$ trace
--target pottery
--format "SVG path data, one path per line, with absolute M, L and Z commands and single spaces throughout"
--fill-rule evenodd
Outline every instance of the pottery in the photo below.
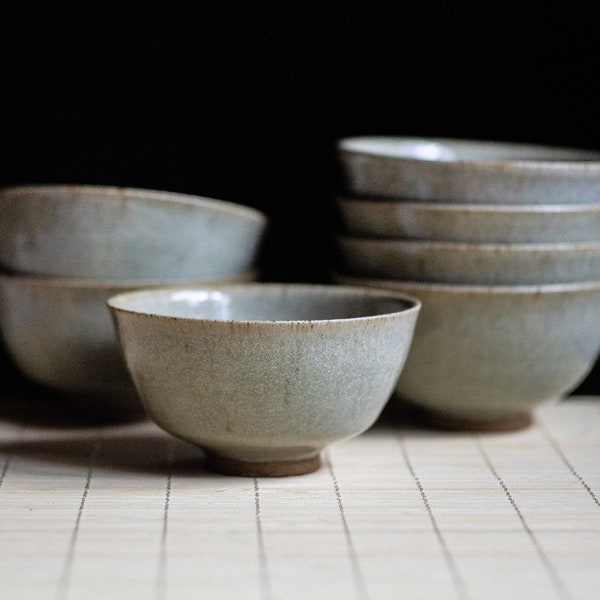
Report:
M 465 286 L 366 279 L 337 274 L 333 277 L 339 284 L 375 287 L 413 295 L 423 302 L 410 353 L 396 388 L 398 396 L 413 406 L 419 407 L 429 422 L 449 428 L 481 430 L 509 430 L 529 426 L 536 407 L 543 403 L 562 398 L 578 386 L 591 370 L 600 352 L 600 282 L 592 282 L 537 286 Z
M 340 139 L 337 148 L 346 193 L 426 201 L 511 204 L 596 203 L 600 201 L 600 153 L 585 150 L 515 143 L 452 139 L 373 136 Z
M 337 197 L 337 204 L 343 230 L 347 233 L 372 237 L 414 239 L 471 243 L 547 243 L 600 241 L 600 203 L 578 204 L 551 204 L 517 205 L 386 201 L 370 198 Z
M 125 280 L 181 280 L 214 278 L 242 273 L 254 267 L 266 225 L 266 218 L 260 211 L 233 203 L 190 195 L 116 187 L 68 185 L 11 186 L 0 190 L 0 265 L 6 270 L 45 276 Z
M 143 409 L 121 356 L 109 310 L 105 301 L 111 296 L 128 290 L 166 285 L 162 282 L 140 281 L 106 281 L 44 278 L 1 274 L 0 279 L 0 329 L 8 352 L 15 364 L 26 377 L 40 385 L 60 393 L 78 414 L 107 419 L 128 419 L 143 416 Z M 215 282 L 249 281 L 256 278 L 256 272 L 252 271 L 244 274 L 216 280 Z M 203 280 L 189 283 L 197 285 L 211 283 Z
M 224 473 L 251 476 L 283 476 L 312 472 L 319 467 L 321 450 L 329 444 L 360 434 L 374 423 L 392 393 L 407 355 L 420 306 L 418 301 L 404 295 L 336 286 L 289 284 L 250 284 L 209 289 L 180 288 L 129 293 L 109 298 L 126 362 L 147 412 L 165 431 L 199 446 L 206 452 L 208 468 Z
M 600 280 L 600 241 L 592 242 L 545 244 L 467 244 L 456 242 L 442 242 L 422 240 L 401 240 L 364 238 L 339 234 L 337 242 L 342 270 L 349 274 L 374 278 L 395 279 L 441 283 L 505 285 L 563 283 L 582 281 Z

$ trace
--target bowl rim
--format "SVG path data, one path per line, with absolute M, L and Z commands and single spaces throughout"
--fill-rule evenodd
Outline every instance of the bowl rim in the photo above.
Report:
M 341 138 L 337 142 L 336 147 L 339 155 L 354 155 L 367 157 L 375 159 L 391 159 L 398 163 L 402 163 L 414 165 L 444 165 L 448 167 L 470 167 L 474 168 L 483 167 L 514 167 L 525 170 L 532 169 L 539 170 L 560 171 L 567 170 L 600 172 L 600 152 L 589 149 L 541 144 L 495 140 L 443 137 L 413 136 L 373 135 L 359 135 Z M 483 147 L 491 147 L 522 150 L 528 149 L 541 151 L 562 152 L 580 157 L 580 160 L 575 159 L 547 159 L 487 159 L 483 158 L 475 159 L 456 158 L 447 160 L 427 159 L 409 155 L 400 155 L 394 153 L 370 150 L 360 147 L 361 144 L 374 142 L 392 143 L 405 142 L 411 143 L 452 144 L 464 144 Z
M 338 285 L 366 287 L 388 290 L 412 290 L 406 293 L 416 295 L 420 292 L 442 292 L 459 295 L 513 295 L 518 296 L 525 295 L 540 296 L 550 294 L 573 293 L 584 291 L 600 291 L 600 280 L 542 284 L 494 285 L 468 284 L 457 284 L 434 282 L 423 282 L 406 280 L 358 277 L 344 274 L 338 271 L 332 271 L 331 277 Z
M 211 210 L 237 214 L 263 225 L 267 224 L 267 215 L 259 209 L 230 201 L 192 194 L 163 190 L 158 190 L 125 186 L 59 183 L 45 183 L 41 184 L 17 184 L 0 187 L 0 203 L 4 200 L 5 196 L 16 193 L 39 193 L 64 192 L 73 194 L 84 193 L 91 195 L 118 197 L 123 197 L 159 203 L 169 202 L 184 205 L 201 207 Z
M 421 201 L 399 199 L 380 196 L 354 196 L 350 194 L 344 194 L 336 196 L 336 202 L 341 206 L 349 207 L 353 205 L 376 211 L 377 207 L 426 212 L 471 213 L 516 213 L 520 215 L 530 213 L 551 215 L 569 213 L 600 213 L 600 202 L 579 203 L 515 204 L 459 202 L 448 202 L 421 200 Z
M 0 272 L 0 285 L 7 284 L 27 285 L 34 287 L 43 287 L 55 289 L 74 289 L 91 290 L 120 289 L 124 291 L 145 287 L 153 289 L 158 288 L 183 285 L 223 285 L 255 281 L 261 272 L 258 268 L 252 268 L 239 273 L 229 274 L 221 277 L 199 278 L 187 278 L 179 280 L 163 280 L 159 279 L 143 280 L 116 280 L 88 278 L 50 277 L 13 271 L 9 272 Z
M 334 238 L 340 246 L 347 243 L 375 247 L 391 249 L 413 248 L 413 249 L 466 252 L 465 253 L 478 251 L 496 253 L 500 252 L 504 254 L 527 252 L 563 252 L 600 251 L 600 240 L 594 241 L 562 242 L 542 242 L 518 243 L 506 242 L 502 243 L 486 242 L 469 242 L 437 240 L 385 237 L 375 237 L 365 234 L 337 233 Z
M 107 299 L 108 308 L 114 312 L 167 321 L 225 325 L 280 327 L 302 327 L 309 328 L 326 326 L 333 323 L 342 324 L 381 321 L 393 318 L 403 318 L 409 315 L 418 315 L 421 308 L 421 301 L 417 298 L 405 293 L 388 290 L 381 290 L 366 286 L 350 286 L 346 285 L 278 282 L 254 282 L 250 283 L 232 284 L 213 286 L 197 286 L 193 288 L 186 286 L 165 287 L 148 290 L 140 289 L 115 295 Z M 175 292 L 208 292 L 231 291 L 242 293 L 251 289 L 258 290 L 277 290 L 286 289 L 294 291 L 319 292 L 325 291 L 333 294 L 358 296 L 366 299 L 397 300 L 405 306 L 397 310 L 355 317 L 320 319 L 296 319 L 276 320 L 254 319 L 223 319 L 186 317 L 160 314 L 145 310 L 135 310 L 127 307 L 127 300 L 134 297 L 171 294 Z

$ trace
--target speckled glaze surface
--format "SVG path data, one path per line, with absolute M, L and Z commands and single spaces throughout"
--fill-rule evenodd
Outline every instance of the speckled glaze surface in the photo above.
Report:
M 457 242 L 432 242 L 424 240 L 399 240 L 377 239 L 340 235 L 336 238 L 343 271 L 358 276 L 445 283 L 499 285 L 542 284 L 600 280 L 600 242 L 588 242 L 552 244 L 464 244 Z
M 109 279 L 113 280 L 160 279 L 182 280 L 221 277 L 247 271 L 254 266 L 266 225 L 266 217 L 259 211 L 233 203 L 190 195 L 126 188 L 68 185 L 47 185 L 43 186 L 17 186 L 0 189 L 0 265 L 7 270 L 46 276 Z
M 329 444 L 359 434 L 373 424 L 391 395 L 407 355 L 420 307 L 418 301 L 398 294 L 331 286 L 292 284 L 250 284 L 210 290 L 182 289 L 126 294 L 109 299 L 128 367 L 148 413 L 165 431 L 201 446 L 219 471 L 244 475 L 295 475 L 317 469 L 319 452 Z
M 409 357 L 396 388 L 400 397 L 428 411 L 438 420 L 442 417 L 454 425 L 460 421 L 476 429 L 493 429 L 496 422 L 501 429 L 527 425 L 536 405 L 562 397 L 576 387 L 590 371 L 600 351 L 600 282 L 542 286 L 489 287 L 391 282 L 354 278 L 337 274 L 334 279 L 342 284 L 367 285 L 411 294 L 423 302 Z
M 387 201 L 369 198 L 338 197 L 337 204 L 345 232 L 358 235 L 387 238 L 403 238 L 470 243 L 546 243 L 599 241 L 600 237 L 600 203 L 516 205 Z
M 121 356 L 109 310 L 105 305 L 108 297 L 128 290 L 165 285 L 159 282 L 110 282 L 79 280 L 38 278 L 14 275 L 0 275 L 0 330 L 8 352 L 21 372 L 34 381 L 68 396 L 79 413 L 104 418 L 129 418 L 143 415 L 143 409 Z M 249 281 L 256 278 L 256 272 L 252 271 L 245 274 L 224 279 L 224 281 Z M 195 281 L 189 283 L 196 285 L 206 282 Z
M 547 203 L 583 203 L 600 201 L 600 153 L 584 150 L 511 143 L 471 140 L 376 136 L 341 139 L 338 143 L 338 155 L 344 177 L 346 191 L 355 195 L 367 195 L 425 201 L 516 204 Z

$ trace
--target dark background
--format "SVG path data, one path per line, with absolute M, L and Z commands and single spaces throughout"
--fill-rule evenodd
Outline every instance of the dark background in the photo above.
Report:
M 600 150 L 597 85 L 600 57 L 595 15 L 576 3 L 552 8 L 544 3 L 435 3 L 200 2 L 164 2 L 157 10 L 145 3 L 25 2 L 0 8 L 1 89 L 3 102 L 0 130 L 0 185 L 22 183 L 82 183 L 130 186 L 198 194 L 253 206 L 267 212 L 271 224 L 261 255 L 262 279 L 274 281 L 326 281 L 333 258 L 332 234 L 338 222 L 333 200 L 341 182 L 335 154 L 335 140 L 351 135 L 388 134 L 470 138 L 564 145 Z M 595 377 L 590 377 L 581 390 L 600 393 Z

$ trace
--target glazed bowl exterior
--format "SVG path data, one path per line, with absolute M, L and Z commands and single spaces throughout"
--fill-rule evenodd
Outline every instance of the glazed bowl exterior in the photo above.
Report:
M 257 210 L 229 202 L 176 193 L 100 186 L 58 185 L 14 186 L 0 190 L 0 264 L 5 270 L 51 277 L 67 277 L 112 280 L 181 280 L 215 278 L 243 273 L 254 267 L 266 225 L 266 217 Z
M 344 233 L 371 237 L 473 243 L 523 244 L 528 243 L 564 243 L 600 241 L 600 203 L 576 204 L 548 204 L 516 205 L 390 201 L 368 198 L 337 197 L 337 204 Z
M 500 285 L 544 284 L 600 280 L 600 241 L 592 242 L 546 244 L 485 244 L 415 240 L 380 239 L 340 235 L 336 238 L 343 272 L 365 277 L 442 283 Z
M 109 299 L 127 364 L 148 414 L 166 431 L 202 447 L 217 470 L 239 474 L 290 475 L 318 469 L 318 454 L 327 445 L 361 433 L 373 424 L 391 395 L 407 355 L 420 306 L 417 300 L 398 294 L 336 286 L 289 284 L 249 284 L 223 287 L 216 290 L 179 288 L 131 293 Z
M 409 402 L 450 420 L 493 425 L 498 422 L 525 422 L 540 403 L 565 396 L 585 378 L 594 365 L 600 351 L 600 282 L 593 282 L 538 286 L 469 286 L 384 281 L 350 277 L 338 274 L 334 277 L 339 283 L 382 288 L 413 295 L 423 302 L 410 353 L 397 387 L 397 394 Z
M 338 154 L 347 192 L 353 194 L 422 201 L 515 204 L 552 203 L 596 203 L 600 201 L 600 153 L 586 150 L 504 142 L 433 138 L 374 136 L 341 139 L 338 144 Z
M 143 415 L 143 409 L 121 356 L 111 317 L 105 303 L 110 296 L 133 289 L 165 286 L 162 282 L 97 281 L 32 277 L 16 275 L 0 275 L 0 330 L 8 353 L 21 372 L 28 378 L 69 398 L 80 414 L 111 418 L 127 418 Z M 255 279 L 257 274 L 253 271 L 241 275 L 217 280 L 212 283 L 248 281 Z M 211 283 L 203 280 L 188 283 L 198 285 Z

